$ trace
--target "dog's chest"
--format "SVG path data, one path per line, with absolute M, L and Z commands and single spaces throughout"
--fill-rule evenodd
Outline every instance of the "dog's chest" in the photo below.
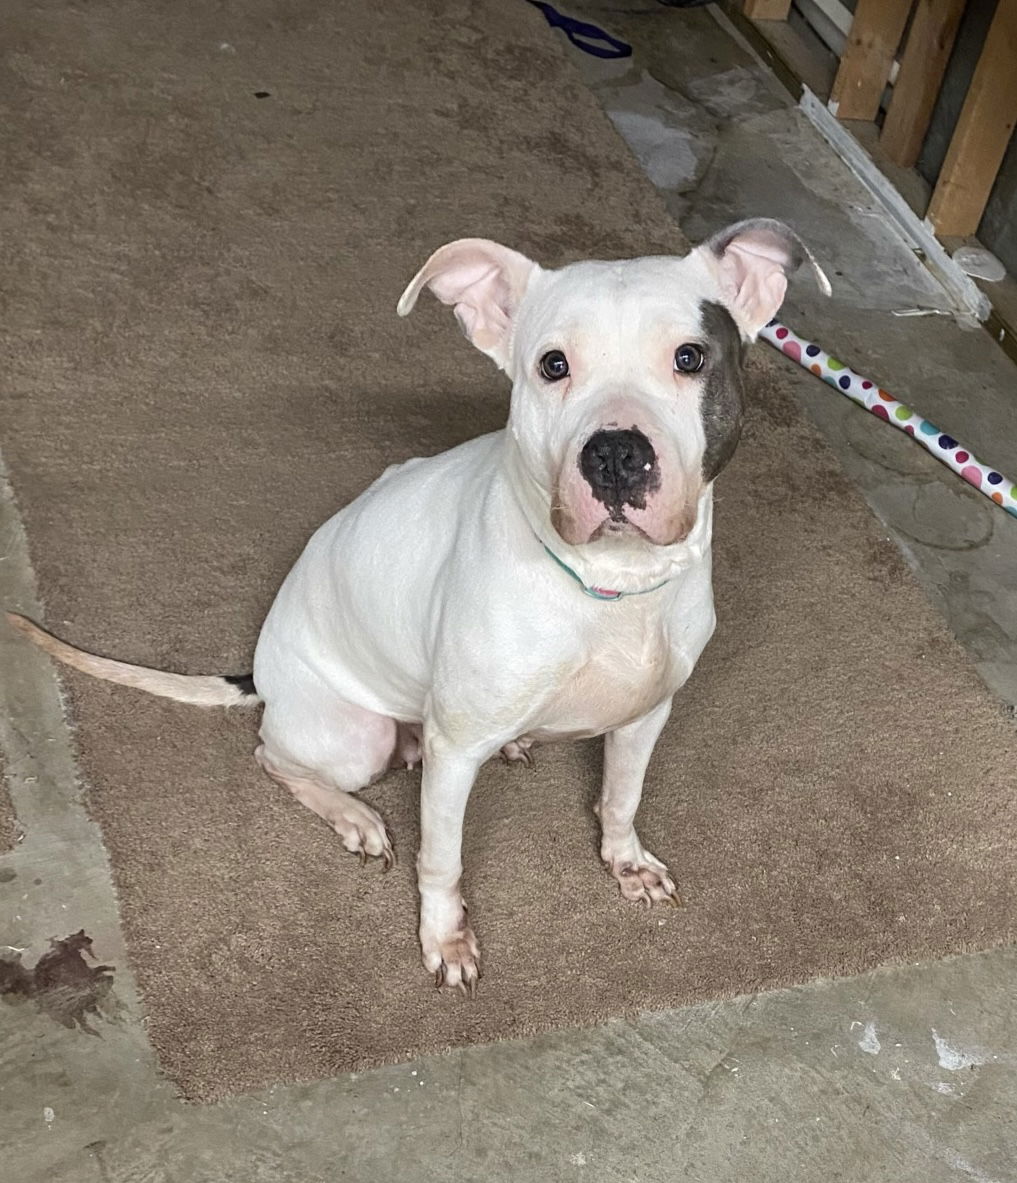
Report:
M 538 713 L 527 733 L 528 737 L 541 740 L 588 737 L 604 733 L 644 715 L 672 694 L 688 674 L 667 630 L 660 621 L 636 620 L 606 631 L 575 661 L 561 664 Z

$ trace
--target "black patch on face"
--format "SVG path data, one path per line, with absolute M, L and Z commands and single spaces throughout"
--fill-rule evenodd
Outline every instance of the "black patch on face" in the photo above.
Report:
M 255 696 L 257 692 L 252 674 L 246 674 L 244 675 L 224 675 L 223 680 L 229 684 L 237 688 L 246 695 Z
M 705 300 L 701 306 L 703 335 L 709 344 L 701 398 L 701 413 L 706 441 L 703 462 L 704 481 L 711 482 L 731 458 L 740 437 L 743 418 L 743 369 L 748 350 L 731 315 L 722 304 Z

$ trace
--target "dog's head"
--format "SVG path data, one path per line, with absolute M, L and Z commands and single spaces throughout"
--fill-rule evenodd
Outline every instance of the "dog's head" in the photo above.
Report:
M 466 336 L 514 381 L 509 429 L 531 489 L 537 490 L 551 526 L 564 541 L 574 546 L 625 541 L 658 547 L 679 546 L 693 531 L 703 493 L 729 459 L 739 438 L 742 418 L 742 367 L 747 346 L 781 306 L 789 274 L 808 258 L 825 292 L 829 283 L 797 236 L 782 223 L 762 218 L 733 225 L 683 257 L 653 257 L 614 262 L 583 262 L 548 271 L 515 251 L 486 240 L 462 239 L 438 249 L 409 284 L 398 305 L 400 315 L 408 314 L 424 286 L 453 308 Z

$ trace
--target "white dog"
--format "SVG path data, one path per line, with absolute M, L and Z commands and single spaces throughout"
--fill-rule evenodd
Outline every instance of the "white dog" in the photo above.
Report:
M 742 415 L 741 369 L 746 348 L 782 303 L 788 274 L 808 257 L 825 292 L 829 283 L 794 234 L 780 222 L 756 220 L 736 224 L 684 257 L 577 263 L 553 272 L 494 242 L 469 238 L 436 250 L 405 290 L 397 310 L 406 316 L 425 287 L 453 309 L 466 336 L 508 374 L 514 384 L 508 427 L 437 456 L 396 465 L 316 532 L 282 586 L 260 633 L 252 679 L 169 675 L 84 654 L 16 615 L 10 619 L 52 655 L 88 673 L 202 706 L 265 702 L 257 759 L 266 771 L 333 827 L 347 850 L 392 863 L 391 840 L 379 815 L 354 795 L 394 765 L 422 763 L 419 933 L 424 965 L 441 984 L 474 993 L 480 955 L 460 891 L 462 826 L 467 800 L 480 766 L 496 753 L 527 762 L 533 743 L 605 735 L 601 857 L 627 900 L 651 903 L 679 899 L 669 870 L 641 844 L 634 825 L 645 771 L 677 690 L 687 680 L 714 628 L 711 569 L 712 482 L 737 445 Z

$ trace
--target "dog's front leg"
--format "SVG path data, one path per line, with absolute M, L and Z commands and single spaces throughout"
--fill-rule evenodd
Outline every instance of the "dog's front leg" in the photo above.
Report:
M 599 805 L 594 808 L 600 819 L 602 831 L 601 855 L 606 867 L 617 880 L 622 894 L 626 899 L 651 905 L 655 902 L 669 901 L 679 905 L 680 899 L 666 866 L 642 846 L 633 823 L 641 798 L 645 773 L 658 738 L 672 710 L 669 699 L 645 716 L 606 735 L 603 786 Z
M 435 985 L 457 987 L 472 996 L 479 978 L 479 946 L 466 918 L 466 906 L 461 894 L 460 882 L 462 873 L 461 852 L 464 813 L 471 789 L 482 760 L 472 755 L 450 750 L 442 742 L 425 737 L 421 802 L 421 836 L 418 860 L 418 884 L 420 896 L 420 940 L 424 967 L 435 975 Z

